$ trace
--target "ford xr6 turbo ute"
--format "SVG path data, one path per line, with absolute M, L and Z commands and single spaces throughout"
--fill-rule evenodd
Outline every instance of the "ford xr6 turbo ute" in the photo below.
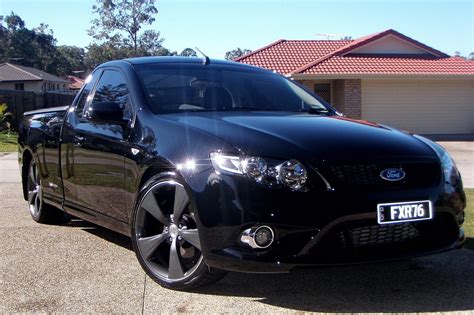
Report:
M 461 247 L 465 238 L 461 226 L 464 220 L 465 196 L 460 175 L 450 155 L 440 146 L 425 138 L 375 123 L 347 118 L 321 99 L 292 80 L 266 70 L 236 63 L 194 58 L 150 57 L 107 62 L 93 71 L 71 106 L 26 112 L 19 128 L 19 160 L 22 172 L 24 198 L 34 220 L 41 223 L 59 222 L 72 215 L 130 236 L 139 262 L 148 275 L 164 287 L 175 289 L 189 289 L 216 281 L 228 271 L 268 273 L 281 273 L 299 267 L 381 261 L 431 254 Z

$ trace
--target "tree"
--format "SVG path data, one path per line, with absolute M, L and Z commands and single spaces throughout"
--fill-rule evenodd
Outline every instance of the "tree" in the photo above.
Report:
M 106 42 L 101 44 L 93 43 L 88 46 L 84 61 L 86 68 L 91 72 L 94 68 L 103 63 L 111 60 L 128 58 L 129 53 L 129 49 L 120 47 L 112 40 Z
M 91 21 L 92 25 L 88 31 L 89 35 L 97 40 L 105 42 L 112 40 L 120 45 L 118 47 L 127 47 L 131 48 L 133 56 L 137 56 L 141 50 L 147 50 L 142 46 L 145 42 L 156 47 L 161 46 L 163 39 L 159 38 L 160 32 L 147 31 L 140 36 L 140 32 L 143 26 L 150 25 L 155 22 L 154 16 L 159 12 L 154 5 L 154 0 L 96 0 L 96 4 L 92 7 L 93 13 L 98 14 L 98 18 Z M 147 42 L 151 37 L 155 43 Z
M 185 48 L 180 54 L 180 56 L 193 57 L 197 57 L 197 55 L 196 51 L 191 48 Z
M 85 49 L 75 46 L 69 46 L 63 45 L 57 47 L 59 55 L 59 61 L 57 67 L 57 73 L 62 76 L 71 74 L 75 71 L 81 71 L 86 72 L 87 69 L 85 65 Z
M 56 47 L 56 40 L 53 35 L 53 33 L 46 24 L 42 23 L 39 27 L 31 29 L 27 29 L 24 21 L 14 12 L 0 20 L 0 62 L 9 62 L 13 59 L 18 59 L 19 64 L 32 67 L 43 70 L 50 73 L 57 74 L 56 69 L 58 61 L 58 53 Z
M 3 20 L 6 24 L 8 29 L 11 31 L 12 31 L 25 28 L 25 22 L 17 15 L 13 12 L 12 11 L 10 15 L 5 17 Z
M 165 40 L 162 38 L 160 38 L 160 32 L 151 30 L 147 30 L 139 37 L 139 47 L 137 53 L 142 56 L 156 56 L 163 55 L 163 49 L 162 42 Z
M 474 61 L 474 52 L 471 52 L 469 55 L 469 60 L 470 60 Z
M 234 60 L 237 58 L 247 54 L 251 53 L 252 51 L 248 49 L 242 49 L 238 47 L 236 49 L 226 52 L 225 57 L 226 60 Z

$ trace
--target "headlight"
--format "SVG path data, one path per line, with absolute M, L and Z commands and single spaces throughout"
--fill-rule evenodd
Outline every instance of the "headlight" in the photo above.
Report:
M 270 186 L 277 184 L 282 184 L 296 191 L 302 191 L 307 180 L 307 173 L 306 169 L 302 163 L 296 160 L 281 161 L 273 160 L 268 160 L 258 157 L 242 157 L 235 155 L 227 154 L 220 152 L 212 152 L 210 156 L 213 167 L 218 172 L 245 175 L 259 183 L 266 184 Z
M 212 164 L 215 170 L 227 172 L 237 174 L 243 174 L 241 158 L 238 156 L 225 155 L 225 154 L 218 152 L 211 152 L 210 156 Z
M 251 158 L 247 158 L 242 161 L 242 168 L 244 172 L 245 173 L 249 176 L 260 182 L 261 181 L 263 180 L 267 173 L 267 164 L 265 160 L 261 158 L 257 157 L 249 157 Z
M 447 151 L 444 151 L 441 155 L 440 157 L 441 165 L 443 172 L 445 181 L 451 183 L 456 184 L 459 179 L 460 179 L 460 175 L 454 161 L 450 155 Z
M 423 142 L 433 149 L 436 153 L 440 160 L 441 165 L 444 179 L 445 183 L 456 185 L 460 180 L 461 182 L 461 177 L 460 173 L 457 168 L 454 161 L 448 152 L 440 145 L 428 139 L 421 136 L 415 135 L 415 137 Z
M 280 180 L 284 182 L 286 185 L 295 190 L 300 190 L 305 183 L 307 179 L 307 173 L 305 168 L 299 161 L 295 160 L 289 160 L 291 161 L 284 162 L 279 169 L 279 176 Z

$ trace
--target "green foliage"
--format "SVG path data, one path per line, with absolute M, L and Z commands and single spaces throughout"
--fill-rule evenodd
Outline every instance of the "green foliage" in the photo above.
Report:
M 71 74 L 75 71 L 81 71 L 86 72 L 87 70 L 86 63 L 85 65 L 86 54 L 84 49 L 76 46 L 69 46 L 63 45 L 57 47 L 58 54 L 58 58 L 57 73 L 62 76 Z
M 465 233 L 467 238 L 467 241 L 465 245 L 468 248 L 474 250 L 474 189 L 465 189 L 465 191 L 467 199 L 467 203 L 465 211 L 466 216 L 464 226 Z
M 127 53 L 127 56 L 155 55 L 160 51 L 162 43 L 164 39 L 160 37 L 160 32 L 149 30 L 141 32 L 142 26 L 152 25 L 155 21 L 155 15 L 159 12 L 154 5 L 155 0 L 96 0 L 96 4 L 92 6 L 93 12 L 99 16 L 91 21 L 92 25 L 88 32 L 90 36 L 99 41 L 99 45 L 106 43 L 108 47 L 113 47 Z
M 236 49 L 226 52 L 225 57 L 226 60 L 234 60 L 237 58 L 247 54 L 251 53 L 252 51 L 248 49 L 242 49 L 238 47 Z
M 17 134 L 9 131 L 5 132 L 6 131 L 0 131 L 0 152 L 14 152 L 18 150 L 18 146 L 17 142 L 18 136 Z
M 197 56 L 196 51 L 190 48 L 186 48 L 180 53 L 168 49 L 163 46 L 164 39 L 159 31 L 145 28 L 155 23 L 155 16 L 158 12 L 154 4 L 156 0 L 97 0 L 92 9 L 97 16 L 92 22 L 91 29 L 87 32 L 96 40 L 85 48 L 64 45 L 58 46 L 53 32 L 46 23 L 42 23 L 36 27 L 28 29 L 24 20 L 12 11 L 10 15 L 4 17 L 0 16 L 0 62 L 12 62 L 12 59 L 20 59 L 15 62 L 21 65 L 28 66 L 59 76 L 71 75 L 75 71 L 84 71 L 83 77 L 101 63 L 116 59 L 122 59 L 137 56 Z M 232 52 L 233 59 L 239 54 L 250 52 L 249 50 L 242 50 L 238 49 Z
M 2 120 L 7 109 L 8 108 L 6 104 L 5 103 L 1 103 L 3 104 L 0 104 L 0 120 Z
M 31 29 L 27 29 L 24 21 L 13 12 L 0 21 L 0 62 L 9 62 L 15 58 L 19 58 L 21 65 L 33 67 L 54 74 L 58 74 L 56 70 L 58 65 L 58 52 L 56 46 L 56 40 L 53 35 L 47 24 L 42 23 L 37 28 Z
M 185 48 L 180 54 L 180 56 L 195 57 L 197 57 L 197 55 L 196 51 L 191 48 Z
M 11 125 L 13 118 L 13 114 L 9 112 L 7 112 L 8 107 L 7 104 L 3 103 L 1 104 L 0 105 L 0 131 L 11 131 Z

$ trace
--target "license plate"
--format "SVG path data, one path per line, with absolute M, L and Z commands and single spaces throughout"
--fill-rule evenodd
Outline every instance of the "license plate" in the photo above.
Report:
M 427 220 L 432 219 L 433 215 L 432 210 L 432 206 L 431 201 L 427 200 L 423 201 L 402 202 L 394 203 L 385 203 L 377 205 L 377 218 L 379 224 L 388 224 L 395 223 L 416 221 Z

